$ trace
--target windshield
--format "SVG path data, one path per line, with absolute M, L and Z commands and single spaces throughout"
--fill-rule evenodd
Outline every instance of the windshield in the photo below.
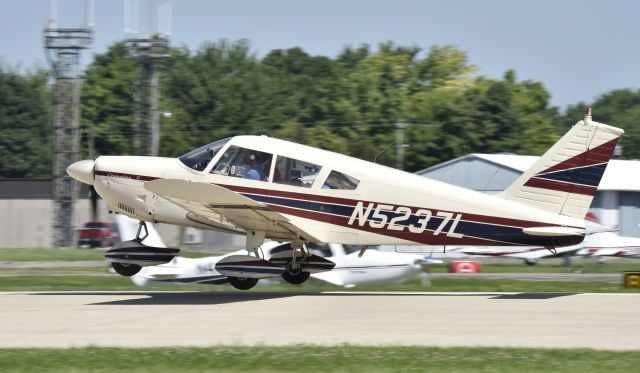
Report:
M 206 168 L 209 163 L 213 158 L 220 150 L 231 138 L 224 138 L 226 139 L 219 140 L 203 146 L 189 152 L 179 158 L 179 160 L 187 166 L 197 171 L 202 171 Z

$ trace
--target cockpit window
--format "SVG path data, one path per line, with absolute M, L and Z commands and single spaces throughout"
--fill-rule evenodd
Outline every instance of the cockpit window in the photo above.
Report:
M 221 157 L 217 164 L 212 168 L 211 173 L 215 174 L 233 176 L 253 180 L 268 181 L 270 172 L 273 155 L 272 154 L 234 146 L 230 146 Z
M 280 156 L 278 156 L 276 162 L 274 173 L 273 182 L 310 188 L 318 175 L 322 167 L 318 165 L 311 163 L 291 158 Z
M 187 166 L 197 171 L 202 171 L 206 168 L 209 163 L 213 158 L 220 150 L 231 138 L 224 138 L 226 139 L 219 140 L 198 148 L 187 153 L 179 158 L 180 161 Z
M 331 189 L 352 190 L 356 189 L 359 183 L 359 180 L 353 177 L 334 170 L 332 170 L 323 184 L 321 189 Z

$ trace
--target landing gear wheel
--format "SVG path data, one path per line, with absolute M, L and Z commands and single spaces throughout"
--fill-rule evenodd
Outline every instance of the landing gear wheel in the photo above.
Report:
M 257 284 L 258 280 L 259 279 L 253 278 L 245 278 L 233 277 L 229 276 L 228 279 L 230 284 L 237 289 L 242 290 L 247 290 L 252 288 Z
M 282 274 L 282 278 L 288 283 L 298 285 L 304 283 L 310 276 L 310 272 L 305 272 L 300 269 L 297 270 L 297 272 L 291 270 L 290 265 L 287 265 L 286 271 Z
M 112 266 L 115 271 L 120 275 L 129 277 L 134 275 L 138 273 L 141 269 L 142 267 L 138 265 L 134 264 L 112 263 Z

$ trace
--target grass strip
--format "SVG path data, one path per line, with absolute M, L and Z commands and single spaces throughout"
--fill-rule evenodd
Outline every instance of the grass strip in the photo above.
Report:
M 445 292 L 569 292 L 573 293 L 594 292 L 626 292 L 635 293 L 639 291 L 624 289 L 621 284 L 597 282 L 541 281 L 494 279 L 478 279 L 463 278 L 459 279 L 433 279 L 431 286 L 424 286 L 419 278 L 402 284 L 382 286 L 366 286 L 347 289 L 311 279 L 306 283 L 299 286 L 280 283 L 272 283 L 267 286 L 259 286 L 248 291 L 254 292 L 271 291 L 381 291 L 400 291 L 407 292 L 422 291 Z M 157 286 L 139 287 L 133 284 L 129 278 L 116 275 L 102 276 L 93 276 L 71 275 L 69 276 L 30 276 L 0 277 L 0 291 L 87 291 L 94 290 L 181 291 L 193 291 L 197 290 L 212 292 L 236 290 L 229 285 L 185 285 L 173 284 Z
M 35 261 L 103 261 L 106 249 L 102 248 L 96 248 L 92 249 L 86 248 L 0 248 L 0 262 Z M 210 256 L 215 254 L 205 252 L 181 251 L 180 256 L 191 258 L 196 258 Z
M 469 372 L 622 372 L 637 371 L 640 361 L 640 355 L 636 352 L 623 352 L 582 349 L 475 348 L 395 347 L 376 347 L 343 345 L 328 347 L 298 345 L 281 347 L 232 347 L 188 348 L 184 347 L 166 348 L 99 348 L 95 347 L 62 349 L 0 349 L 0 371 L 5 372 L 165 372 L 169 371 L 190 372 L 359 372 Z

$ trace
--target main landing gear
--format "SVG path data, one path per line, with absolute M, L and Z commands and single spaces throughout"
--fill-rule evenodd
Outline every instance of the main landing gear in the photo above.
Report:
M 239 277 L 229 276 L 228 279 L 230 284 L 234 287 L 239 290 L 248 290 L 252 288 L 258 283 L 259 279 L 257 278 L 249 278 L 243 277 L 245 278 Z
M 309 251 L 301 244 L 293 245 L 292 243 L 291 260 L 286 263 L 284 272 L 281 277 L 287 282 L 291 284 L 298 285 L 303 283 L 310 277 L 311 273 L 303 270 L 303 265 L 305 261 L 310 255 Z
M 247 233 L 247 255 L 234 255 L 226 257 L 216 263 L 215 270 L 227 277 L 231 285 L 240 290 L 247 290 L 255 286 L 259 279 L 266 278 L 282 277 L 286 282 L 293 284 L 302 284 L 309 278 L 312 273 L 331 270 L 335 265 L 335 263 L 311 253 L 303 246 L 302 242 L 287 243 L 272 249 L 272 254 L 267 261 L 261 255 L 260 249 L 265 237 L 264 232 L 258 232 Z
M 291 244 L 285 244 L 280 246 L 280 250 L 271 256 L 270 261 L 283 267 L 284 271 L 281 276 L 287 283 L 298 285 L 304 283 L 310 276 L 313 273 L 328 271 L 335 267 L 335 263 L 317 255 L 311 254 L 307 248 L 301 243 L 293 243 Z
M 282 277 L 287 283 L 298 285 L 303 283 L 310 277 L 311 273 L 302 270 L 302 268 L 294 269 L 290 266 L 286 266 L 284 274 L 283 272 Z

